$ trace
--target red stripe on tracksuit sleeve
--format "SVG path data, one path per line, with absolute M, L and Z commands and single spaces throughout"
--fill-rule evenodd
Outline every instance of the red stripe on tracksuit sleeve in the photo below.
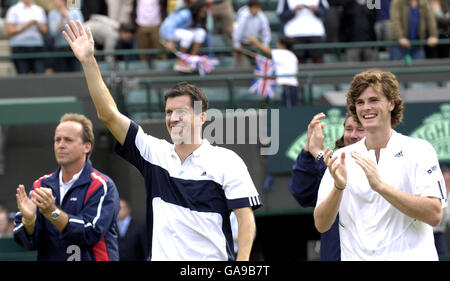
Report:
M 95 244 L 92 248 L 92 250 L 94 257 L 96 261 L 110 261 L 106 245 L 105 237 L 102 237 L 99 242 Z M 97 188 L 101 186 L 102 182 L 97 178 L 92 175 L 91 174 L 91 179 L 92 177 L 93 181 L 89 187 L 86 195 L 84 201 L 85 205 L 87 201 Z M 96 176 L 101 178 L 102 179 L 107 183 L 107 179 L 94 171 L 92 171 Z
M 91 175 L 91 177 L 93 180 L 93 181 L 89 187 L 89 188 L 86 195 L 84 200 L 84 204 L 86 204 L 86 203 L 89 198 L 94 192 L 102 183 L 99 179 Z M 106 182 L 107 182 L 107 179 L 102 176 L 94 171 L 92 171 L 96 176 L 101 178 L 102 179 Z
M 109 258 L 105 240 L 105 237 L 101 237 L 103 238 L 96 244 L 92 247 L 92 251 L 94 255 L 96 261 L 107 261 L 111 260 Z

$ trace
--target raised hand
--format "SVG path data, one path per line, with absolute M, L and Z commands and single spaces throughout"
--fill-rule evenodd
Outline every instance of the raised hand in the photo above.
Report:
M 33 222 L 36 218 L 36 212 L 37 208 L 35 204 L 33 203 L 31 199 L 29 199 L 26 193 L 24 185 L 19 185 L 16 191 L 16 198 L 17 206 L 19 210 L 22 214 L 23 219 L 28 222 Z
M 331 158 L 333 151 L 329 150 L 328 146 L 327 148 L 324 152 L 324 161 L 328 168 L 335 182 L 335 187 L 340 190 L 344 190 L 346 186 L 347 182 L 347 174 L 345 160 L 345 152 L 342 152 L 339 162 L 336 162 L 338 156 Z
M 80 21 L 75 22 L 71 19 L 70 26 L 66 23 L 65 27 L 67 31 L 62 32 L 64 37 L 69 44 L 73 52 L 77 58 L 81 63 L 85 62 L 94 57 L 94 42 L 92 34 L 90 29 L 85 30 Z
M 320 113 L 315 115 L 311 121 L 308 126 L 307 137 L 306 145 L 305 146 L 305 150 L 310 152 L 313 157 L 317 157 L 318 153 L 323 149 L 324 143 L 324 137 L 323 132 L 324 124 L 319 121 L 327 116 L 323 113 Z

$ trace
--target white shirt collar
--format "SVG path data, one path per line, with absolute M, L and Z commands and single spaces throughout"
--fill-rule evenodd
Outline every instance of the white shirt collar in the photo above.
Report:
M 204 151 L 207 147 L 211 146 L 211 145 L 207 139 L 202 139 L 202 144 L 196 149 L 191 153 L 194 157 L 197 157 L 201 155 L 202 151 Z M 175 146 L 174 143 L 171 147 L 171 153 L 173 157 L 178 157 L 178 155 L 175 150 Z
M 71 180 L 70 180 L 66 183 L 63 182 L 62 177 L 62 172 L 61 170 L 59 174 L 60 194 L 60 204 L 62 204 L 63 199 L 65 195 L 67 192 L 78 179 L 80 176 L 83 170 L 83 167 L 79 172 L 74 175 Z
M 83 170 L 83 167 L 79 172 L 74 175 L 71 180 L 70 180 L 66 183 L 63 182 L 62 175 L 62 171 L 60 171 L 59 176 L 59 180 L 60 186 L 65 185 L 71 185 L 69 186 L 73 185 L 73 184 L 77 179 L 78 181 L 78 179 L 81 174 Z
M 381 149 L 381 150 L 388 151 L 395 150 L 397 145 L 397 136 L 400 134 L 393 129 L 392 128 L 392 133 L 386 146 L 386 147 Z M 360 145 L 367 151 L 371 151 L 367 149 L 366 142 L 366 138 L 368 137 L 365 137 L 359 141 Z

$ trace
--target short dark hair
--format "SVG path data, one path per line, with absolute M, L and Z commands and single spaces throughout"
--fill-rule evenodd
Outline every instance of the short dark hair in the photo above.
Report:
M 257 6 L 261 7 L 262 5 L 261 1 L 259 0 L 248 0 L 247 5 L 247 6 L 251 7 L 252 6 Z
M 191 97 L 191 105 L 194 110 L 194 102 L 196 101 L 200 101 L 202 106 L 202 112 L 206 112 L 208 108 L 208 99 L 206 95 L 202 89 L 193 84 L 187 83 L 189 82 L 180 82 L 176 84 L 165 94 L 165 100 L 167 103 L 167 99 L 186 95 Z
M 286 49 L 291 50 L 292 50 L 292 40 L 288 37 L 284 35 L 280 35 L 278 39 L 278 42 L 286 47 Z

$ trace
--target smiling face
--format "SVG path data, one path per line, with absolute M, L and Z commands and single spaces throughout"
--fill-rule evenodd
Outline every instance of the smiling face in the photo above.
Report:
M 357 74 L 353 79 L 346 97 L 348 110 L 357 117 L 358 121 L 367 129 L 367 126 L 371 126 L 380 121 L 380 118 L 390 118 L 390 125 L 392 129 L 402 122 L 404 105 L 398 87 L 398 82 L 394 74 L 377 70 L 370 70 Z M 379 115 L 386 112 L 379 108 L 379 103 L 386 105 L 388 102 L 388 111 L 390 112 L 390 116 Z M 361 111 L 364 110 L 362 115 L 357 111 Z
M 201 128 L 206 119 L 205 112 L 194 114 L 194 110 L 191 105 L 191 97 L 188 95 L 184 95 L 180 96 L 172 97 L 166 100 L 166 126 L 169 133 L 174 144 L 201 144 Z
M 380 87 L 375 89 L 371 86 L 366 88 L 356 100 L 355 104 L 357 116 L 361 124 L 365 130 L 370 131 L 378 128 L 387 126 L 391 127 L 391 113 L 395 106 L 394 102 L 390 102 L 386 97 L 381 91 Z
M 83 128 L 80 123 L 72 121 L 67 121 L 59 124 L 55 131 L 54 142 L 54 147 L 55 157 L 58 164 L 62 166 L 69 166 L 73 164 L 77 164 L 84 163 L 91 148 L 91 142 L 83 142 L 83 136 L 82 138 Z

